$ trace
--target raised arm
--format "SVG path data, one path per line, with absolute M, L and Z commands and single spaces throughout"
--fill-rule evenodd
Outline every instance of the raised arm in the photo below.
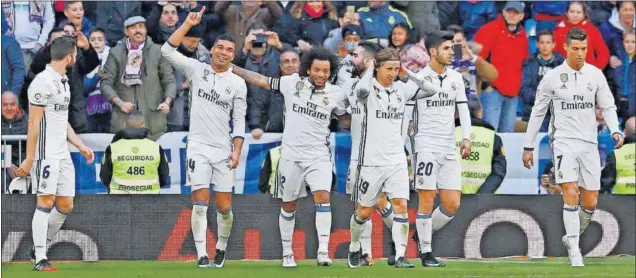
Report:
M 429 97 L 435 94 L 437 91 L 437 87 L 430 82 L 425 80 L 423 76 L 419 76 L 402 66 L 400 72 L 419 87 L 417 91 L 408 99 L 412 100 L 424 98 Z M 463 82 L 462 85 L 463 88 Z
M 529 151 L 533 151 L 536 143 L 536 137 L 539 131 L 549 107 L 550 103 L 552 99 L 553 91 L 551 87 L 550 75 L 549 74 L 542 79 L 537 88 L 535 101 L 530 117 L 525 136 L 524 146 L 524 150 Z
M 362 103 L 366 103 L 368 97 L 373 87 L 373 67 L 369 67 L 367 64 L 367 69 L 362 77 L 354 87 L 354 93 L 358 99 Z M 369 63 L 374 63 L 374 60 L 370 60 Z
M 203 8 L 198 12 L 190 12 L 183 24 L 171 35 L 165 44 L 161 47 L 162 56 L 166 58 L 171 65 L 186 76 L 192 76 L 196 67 L 199 63 L 197 60 L 185 56 L 177 51 L 177 47 L 181 44 L 185 36 L 190 29 L 200 23 L 206 8 L 204 5 Z
M 246 70 L 242 68 L 232 64 L 232 72 L 244 79 L 247 83 L 263 88 L 267 90 L 279 90 L 280 82 L 280 78 L 273 78 L 267 77 L 256 72 Z

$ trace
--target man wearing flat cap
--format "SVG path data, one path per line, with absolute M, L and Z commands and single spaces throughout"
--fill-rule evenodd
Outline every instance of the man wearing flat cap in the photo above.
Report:
M 101 85 L 102 93 L 113 105 L 110 133 L 116 133 L 122 129 L 129 113 L 137 109 L 144 115 L 149 134 L 148 138 L 156 140 L 167 131 L 166 115 L 170 110 L 170 106 L 176 95 L 176 83 L 173 68 L 161 54 L 161 46 L 154 43 L 151 38 L 147 36 L 146 21 L 143 17 L 134 16 L 127 19 L 124 23 L 124 32 L 126 36 L 118 45 L 111 50 L 104 68 Z

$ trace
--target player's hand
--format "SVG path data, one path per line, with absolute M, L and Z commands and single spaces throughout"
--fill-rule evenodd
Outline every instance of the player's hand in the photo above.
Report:
M 185 22 L 184 20 L 184 25 L 188 27 L 192 27 L 197 25 L 200 24 L 201 21 L 204 13 L 206 9 L 206 6 L 202 6 L 204 7 L 198 12 L 190 12 L 186 18 Z
M 366 69 L 373 69 L 375 66 L 375 59 L 368 59 L 365 61 L 365 65 Z
M 524 165 L 525 168 L 530 169 L 532 168 L 534 164 L 533 159 L 533 151 L 525 150 L 524 150 L 522 158 Z
M 408 70 L 404 65 L 401 65 L 398 74 L 399 77 L 406 77 Z
M 470 140 L 466 139 L 463 139 L 461 143 L 461 148 L 460 148 L 462 152 L 462 159 L 466 159 L 471 153 L 471 145 Z
M 619 58 L 615 56 L 611 56 L 610 59 L 609 63 L 612 68 L 616 68 L 622 65 L 622 62 Z
M 544 188 L 548 188 L 550 185 L 550 175 L 545 174 L 543 175 L 542 175 L 540 183 L 541 183 L 541 184 Z
M 81 154 L 81 155 L 85 157 L 87 161 L 87 164 L 91 164 L 93 162 L 94 158 L 94 153 L 92 149 L 84 145 L 78 148 Z
M 623 146 L 624 138 L 622 134 L 620 133 L 614 133 L 612 136 L 612 137 L 616 144 L 615 145 L 615 149 L 619 149 Z
M 127 102 L 122 102 L 122 104 L 118 107 L 125 113 L 129 113 L 133 110 L 134 110 L 135 107 L 136 106 L 131 103 Z
M 475 57 L 473 56 L 476 55 L 480 53 L 483 48 L 483 45 L 479 43 L 475 42 L 467 42 L 462 48 L 463 53 L 464 51 L 464 49 L 469 53 L 472 54 L 471 59 Z
M 162 102 L 157 108 L 161 113 L 165 114 L 169 113 L 170 109 L 170 107 L 166 102 Z
M 239 163 L 240 153 L 233 151 L 228 157 L 228 167 L 231 169 L 236 169 Z
M 251 134 L 253 138 L 253 139 L 258 140 L 261 138 L 264 132 L 262 129 L 258 128 L 251 130 Z
M 29 175 L 32 165 L 33 161 L 33 159 L 28 158 L 24 160 L 20 166 L 15 172 L 15 174 L 19 177 L 25 177 L 28 175 Z

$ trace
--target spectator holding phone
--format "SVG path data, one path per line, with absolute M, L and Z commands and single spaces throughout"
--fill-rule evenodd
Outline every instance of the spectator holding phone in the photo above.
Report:
M 589 21 L 587 5 L 583 2 L 579 1 L 573 1 L 568 4 L 567 16 L 567 20 L 559 22 L 554 32 L 554 35 L 556 44 L 555 51 L 563 56 L 566 55 L 565 45 L 567 33 L 573 28 L 576 27 L 583 29 L 587 35 L 588 49 L 585 61 L 588 63 L 593 65 L 602 70 L 607 66 L 610 55 L 609 50 L 599 30 Z
M 386 1 L 368 1 L 368 6 L 359 8 L 358 12 L 360 15 L 360 20 L 367 39 L 372 41 L 377 42 L 381 45 L 387 45 L 377 40 L 386 40 L 395 24 L 400 23 L 404 23 L 411 28 L 412 26 L 407 14 L 404 12 L 394 8 Z
M 64 14 L 66 18 L 59 23 L 61 24 L 65 24 L 69 22 L 75 26 L 76 30 L 80 30 L 84 35 L 88 37 L 91 31 L 94 27 L 93 22 L 84 16 L 84 9 L 82 1 L 64 1 Z
M 2 3 L 2 8 L 8 24 L 8 33 L 13 35 L 20 45 L 25 65 L 28 69 L 36 52 L 46 45 L 48 36 L 55 24 L 55 17 L 52 2 L 40 0 L 34 0 L 32 1 L 8 1 Z
M 259 23 L 266 26 L 269 31 L 274 24 L 282 18 L 283 14 L 281 6 L 276 1 L 259 1 L 244 0 L 240 1 L 224 1 L 216 2 L 214 8 L 214 12 L 226 22 L 227 26 L 227 30 L 232 36 L 235 42 L 236 51 L 238 55 L 248 34 L 248 27 L 255 23 Z
M 343 27 L 341 36 L 345 38 L 340 44 L 338 51 L 341 60 L 339 65 L 337 74 L 335 75 L 333 80 L 331 80 L 331 83 L 340 86 L 344 85 L 349 79 L 351 79 L 355 69 L 352 59 L 353 50 L 357 47 L 359 42 L 363 39 L 362 34 L 362 28 L 358 25 L 350 24 Z
M 482 46 L 474 42 L 467 42 L 465 35 L 461 26 L 457 25 L 450 25 L 446 30 L 454 34 L 453 43 L 454 57 L 452 63 L 452 68 L 462 74 L 466 91 L 467 99 L 471 96 L 478 96 L 480 92 L 481 82 L 490 82 L 494 80 L 498 77 L 498 71 L 493 65 L 474 53 L 480 53 Z
M 347 6 L 338 11 L 338 21 L 339 27 L 334 29 L 330 31 L 327 37 L 324 42 L 324 47 L 329 50 L 333 52 L 338 52 L 345 48 L 342 43 L 343 39 L 343 28 L 348 25 L 356 25 L 360 26 L 360 19 L 359 14 L 355 12 L 355 6 Z M 360 30 L 359 34 L 363 34 Z M 345 57 L 343 55 L 341 58 Z

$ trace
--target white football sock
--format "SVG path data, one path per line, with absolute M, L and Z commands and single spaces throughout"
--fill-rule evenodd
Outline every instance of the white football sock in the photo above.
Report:
M 447 212 L 440 206 L 438 206 L 433 212 L 431 215 L 432 223 L 432 231 L 434 232 L 438 231 L 448 224 L 454 217 L 454 215 Z
M 46 241 L 48 226 L 48 221 L 50 214 L 51 209 L 37 206 L 34 213 L 32 221 L 32 235 L 35 251 L 36 263 L 43 259 L 47 259 L 47 250 Z
M 595 210 L 591 210 L 591 211 L 586 209 L 581 206 L 579 206 L 578 213 L 579 213 L 580 225 L 580 234 L 582 234 L 586 229 L 591 221 L 593 215 Z
M 63 225 L 67 216 L 69 212 L 64 212 L 60 211 L 57 207 L 54 207 L 50 213 L 49 215 L 48 222 L 48 227 L 46 240 L 47 244 L 49 247 L 51 243 L 53 238 L 57 233 Z
M 206 248 L 207 217 L 207 211 L 208 207 L 205 202 L 193 202 L 193 208 L 191 218 L 191 226 L 196 249 L 197 251 L 197 259 L 202 258 L 200 257 L 208 256 Z
M 217 211 L 217 233 L 218 239 L 216 245 L 216 249 L 222 250 L 222 251 L 226 250 L 229 237 L 230 236 L 233 222 L 233 214 L 231 208 L 225 212 Z
M 291 254 L 293 254 L 292 245 L 292 239 L 294 231 L 295 225 L 295 212 L 288 213 L 281 208 L 281 211 L 279 217 L 279 226 L 282 243 L 283 255 L 284 256 Z
M 355 212 L 350 219 L 350 230 L 351 240 L 349 250 L 351 252 L 355 252 L 360 251 L 361 245 L 361 237 L 366 227 L 366 223 L 371 221 L 368 219 L 359 219 Z
M 362 234 L 360 238 L 360 242 L 362 250 L 362 254 L 366 254 L 370 257 L 372 257 L 371 252 L 372 247 L 371 244 L 372 227 L 372 222 L 370 219 L 366 221 Z
M 395 244 L 396 251 L 396 255 L 395 260 L 399 259 L 400 257 L 404 257 L 407 245 L 407 242 L 409 231 L 408 213 L 404 213 L 402 214 L 394 214 L 393 224 L 392 231 L 392 237 Z
M 393 213 L 392 206 L 390 202 L 388 202 L 386 207 L 383 209 L 378 211 L 382 217 L 384 223 L 386 227 L 390 230 L 392 229 L 393 225 Z
M 568 242 L 572 248 L 578 248 L 579 244 L 580 221 L 578 214 L 578 209 L 576 205 L 570 205 L 564 204 L 563 209 L 563 220 L 566 234 Z
M 319 243 L 318 252 L 328 252 L 328 248 L 331 230 L 332 217 L 330 204 L 316 204 L 315 208 L 316 210 L 315 222 L 318 239 Z
M 431 240 L 432 242 L 432 219 L 430 214 L 417 213 L 416 220 L 416 225 L 419 241 L 420 249 L 422 253 L 432 252 Z

